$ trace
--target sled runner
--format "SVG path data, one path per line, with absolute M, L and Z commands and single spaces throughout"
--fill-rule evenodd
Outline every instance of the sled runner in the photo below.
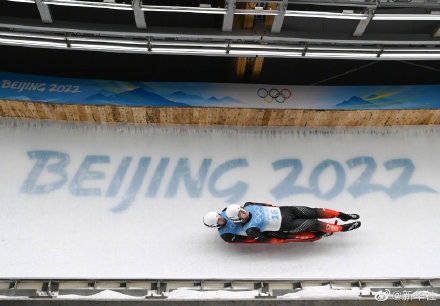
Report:
M 310 242 L 319 240 L 325 237 L 331 236 L 334 233 L 329 233 L 314 231 L 310 231 L 312 232 L 305 232 L 301 233 L 293 234 L 286 239 L 271 238 L 268 240 L 263 242 L 259 242 L 253 239 L 249 239 L 245 241 L 239 242 L 236 243 L 244 243 L 248 244 L 252 243 L 257 244 L 275 244 L 280 243 L 303 242 Z M 334 223 L 334 225 L 338 223 L 337 219 Z

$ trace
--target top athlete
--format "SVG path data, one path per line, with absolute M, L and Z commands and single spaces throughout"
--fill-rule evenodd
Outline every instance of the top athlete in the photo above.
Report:
M 338 218 L 343 221 L 360 219 L 358 214 L 347 214 L 342 212 L 321 208 L 312 208 L 304 206 L 276 206 L 264 203 L 247 202 L 242 206 L 234 204 L 229 206 L 220 213 L 211 212 L 204 216 L 204 224 L 209 227 L 217 227 L 220 235 L 222 239 L 228 242 L 255 242 L 278 243 L 289 238 L 293 234 L 312 232 L 318 237 L 336 232 L 344 232 L 353 230 L 360 227 L 360 221 L 339 225 L 323 222 L 317 219 Z

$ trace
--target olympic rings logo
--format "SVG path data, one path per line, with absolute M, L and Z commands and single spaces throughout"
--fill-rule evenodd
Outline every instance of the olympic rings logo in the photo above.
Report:
M 278 103 L 284 103 L 290 98 L 292 94 L 290 90 L 288 89 L 283 89 L 279 90 L 274 88 L 268 90 L 265 88 L 259 88 L 257 91 L 257 95 L 265 101 L 265 102 L 270 103 L 274 101 Z

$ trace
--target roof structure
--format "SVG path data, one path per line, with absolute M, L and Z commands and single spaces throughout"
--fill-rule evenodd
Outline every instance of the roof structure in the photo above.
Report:
M 254 1 L 248 0 L 204 1 L 171 0 L 165 1 L 150 0 L 117 1 L 113 0 L 95 1 L 69 0 L 8 0 L 2 10 L 6 13 L 0 19 L 0 44 L 20 46 L 127 53 L 193 55 L 247 57 L 326 58 L 376 60 L 431 60 L 440 59 L 440 30 L 440 2 L 436 0 L 331 0 L 321 1 L 311 0 Z

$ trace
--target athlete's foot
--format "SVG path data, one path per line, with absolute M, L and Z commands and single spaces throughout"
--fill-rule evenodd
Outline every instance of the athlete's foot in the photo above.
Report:
M 340 213 L 338 217 L 338 218 L 342 220 L 342 221 L 355 220 L 359 219 L 360 216 L 357 214 L 350 214 Z
M 342 225 L 342 230 L 340 231 L 345 232 L 349 231 L 359 228 L 361 226 L 361 222 L 360 221 L 356 221 L 356 222 L 349 223 Z

